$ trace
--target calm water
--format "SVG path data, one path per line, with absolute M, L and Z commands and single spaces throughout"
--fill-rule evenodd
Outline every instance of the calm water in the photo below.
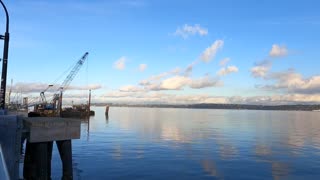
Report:
M 320 112 L 255 111 L 237 110 L 220 110 L 137 108 L 111 107 L 108 120 L 104 114 L 104 107 L 95 107 L 96 116 L 82 123 L 81 139 L 73 141 L 73 159 L 75 178 L 80 179 L 291 179 L 320 179 Z M 59 157 L 55 148 L 53 162 L 53 177 L 59 179 L 61 171 L 61 167 Z

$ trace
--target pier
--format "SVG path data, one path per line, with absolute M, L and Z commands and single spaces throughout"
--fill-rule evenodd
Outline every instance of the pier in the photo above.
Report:
M 63 179 L 73 179 L 72 170 L 72 139 L 80 139 L 80 120 L 67 118 L 53 117 L 25 117 L 14 115 L 0 115 L 0 143 L 2 147 L 3 155 L 6 168 L 10 179 L 19 179 L 19 163 L 20 159 L 22 142 L 26 140 L 25 156 L 23 166 L 23 179 L 51 179 L 51 163 L 52 149 L 54 142 L 56 142 L 62 162 L 62 166 L 63 171 L 61 175 Z

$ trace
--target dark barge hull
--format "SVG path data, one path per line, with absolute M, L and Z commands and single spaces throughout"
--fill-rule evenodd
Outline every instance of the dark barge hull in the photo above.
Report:
M 61 117 L 66 118 L 84 118 L 90 116 L 94 116 L 95 114 L 95 112 L 94 111 L 90 111 L 89 115 L 87 112 L 83 111 L 62 111 L 61 113 Z

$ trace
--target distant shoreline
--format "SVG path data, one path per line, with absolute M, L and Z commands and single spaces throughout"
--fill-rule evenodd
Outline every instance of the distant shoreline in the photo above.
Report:
M 166 104 L 116 104 L 98 103 L 94 103 L 91 105 L 96 106 L 104 106 L 125 107 L 139 107 L 160 108 L 180 108 L 201 109 L 229 109 L 250 110 L 277 110 L 298 111 L 320 111 L 320 104 L 314 105 L 303 105 L 299 104 L 295 105 L 257 105 L 237 104 L 190 104 L 186 105 Z

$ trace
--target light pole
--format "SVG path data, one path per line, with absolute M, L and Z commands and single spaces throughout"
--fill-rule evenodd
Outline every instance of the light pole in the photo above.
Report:
M 9 16 L 6 7 L 2 1 L 3 0 L 0 0 L 0 2 L 3 7 L 5 11 L 6 17 L 6 30 L 5 35 L 0 35 L 0 39 L 4 40 L 3 58 L 2 61 L 3 61 L 2 70 L 1 82 L 0 97 L 0 110 L 4 110 L 5 108 L 5 100 L 6 90 L 7 72 L 8 55 L 9 43 Z

